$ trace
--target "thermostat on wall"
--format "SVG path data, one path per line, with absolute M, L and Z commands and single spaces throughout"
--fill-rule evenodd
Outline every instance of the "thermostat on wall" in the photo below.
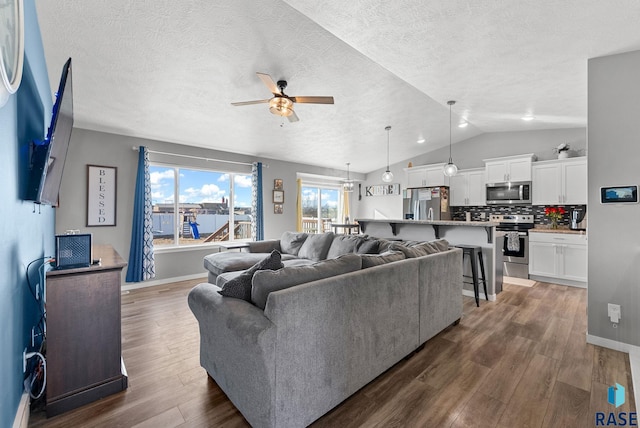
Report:
M 600 187 L 601 204 L 614 203 L 638 203 L 638 185 L 627 185 L 625 186 L 620 186 Z

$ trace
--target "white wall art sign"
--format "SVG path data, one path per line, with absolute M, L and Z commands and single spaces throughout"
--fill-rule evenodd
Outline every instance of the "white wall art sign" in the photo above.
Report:
M 113 167 L 92 165 L 88 165 L 87 198 L 87 226 L 116 226 L 116 202 L 117 180 L 117 168 Z
M 372 196 L 393 195 L 400 195 L 400 184 L 384 184 L 382 185 L 366 186 L 365 191 L 365 196 Z

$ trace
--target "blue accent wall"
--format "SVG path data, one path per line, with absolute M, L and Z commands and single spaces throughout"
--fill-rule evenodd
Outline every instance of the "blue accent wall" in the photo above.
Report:
M 0 169 L 0 258 L 3 262 L 0 274 L 0 426 L 12 426 L 23 389 L 22 354 L 24 348 L 30 346 L 30 330 L 39 318 L 38 306 L 28 290 L 25 273 L 29 261 L 53 254 L 55 213 L 52 207 L 36 207 L 33 203 L 22 200 L 28 177 L 29 142 L 34 139 L 44 139 L 51 116 L 52 97 L 34 0 L 24 0 L 25 16 L 25 63 L 22 82 L 19 89 L 0 110 L 0 156 L 3 160 Z M 32 279 L 38 280 L 37 269 L 32 269 Z

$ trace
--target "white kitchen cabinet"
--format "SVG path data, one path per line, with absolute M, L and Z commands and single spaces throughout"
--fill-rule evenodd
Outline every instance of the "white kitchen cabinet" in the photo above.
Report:
M 532 167 L 532 205 L 556 205 L 560 204 L 577 205 L 587 204 L 587 162 L 585 157 L 579 158 L 536 162 Z
M 485 205 L 485 199 L 486 195 L 484 177 L 485 173 L 485 169 L 475 169 L 471 170 L 464 170 L 460 171 L 454 176 L 450 177 L 449 185 L 450 187 L 450 206 L 481 206 Z
M 444 174 L 443 170 L 445 163 L 440 164 L 434 164 L 418 166 L 409 168 L 405 168 L 407 183 L 407 188 L 418 187 L 423 187 L 446 186 L 446 177 Z
M 489 159 L 485 159 L 486 183 L 518 182 L 521 181 L 531 181 L 531 172 L 532 162 L 534 158 L 534 154 L 526 154 L 524 155 L 512 156 L 500 158 Z
M 586 286 L 587 278 L 587 256 L 588 248 L 586 234 L 574 234 L 531 232 L 529 236 L 529 273 L 532 278 L 539 277 L 544 280 L 550 280 L 571 285 Z

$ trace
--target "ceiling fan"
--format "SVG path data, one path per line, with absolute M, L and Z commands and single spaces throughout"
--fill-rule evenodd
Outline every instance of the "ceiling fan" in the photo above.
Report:
M 276 84 L 268 74 L 257 72 L 258 76 L 271 92 L 274 96 L 269 99 L 230 103 L 235 106 L 240 106 L 264 103 L 268 103 L 270 112 L 273 114 L 288 118 L 289 122 L 297 122 L 299 119 L 293 109 L 293 103 L 300 103 L 323 104 L 334 104 L 334 99 L 330 96 L 289 96 L 284 93 L 284 90 L 287 86 L 287 81 L 279 80 Z

